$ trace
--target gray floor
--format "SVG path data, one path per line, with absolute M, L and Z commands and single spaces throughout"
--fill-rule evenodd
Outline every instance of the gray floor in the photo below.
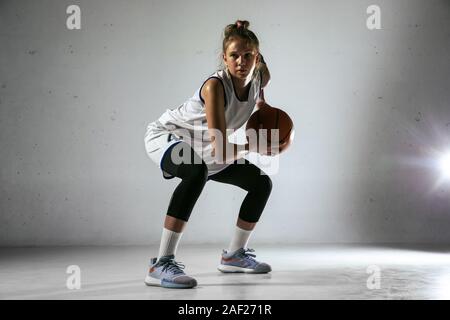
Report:
M 323 245 L 273 246 L 256 246 L 257 259 L 271 264 L 274 272 L 264 275 L 222 274 L 216 270 L 221 250 L 220 246 L 185 246 L 180 247 L 177 259 L 187 266 L 186 271 L 198 279 L 199 287 L 188 290 L 178 290 L 144 286 L 143 280 L 147 267 L 147 260 L 155 251 L 157 247 L 66 247 L 44 248 L 0 248 L 0 299 L 225 299 L 415 299 L 450 299 L 450 250 L 444 248 L 422 247 L 411 248 L 394 246 L 333 246 Z M 67 289 L 66 282 L 71 275 L 66 272 L 69 265 L 79 265 L 81 272 L 81 289 Z

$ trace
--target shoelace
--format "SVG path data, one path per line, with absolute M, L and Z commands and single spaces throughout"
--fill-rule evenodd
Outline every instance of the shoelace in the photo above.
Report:
M 248 249 L 244 249 L 244 252 L 243 250 L 242 255 L 245 257 L 243 258 L 247 258 L 254 261 L 256 260 L 254 259 L 256 256 L 256 255 L 249 252 L 255 252 L 255 250 L 254 249 L 246 248 Z
M 176 274 L 185 273 L 181 270 L 185 268 L 185 265 L 175 261 L 174 259 L 171 259 L 166 261 L 160 262 L 158 264 L 163 266 L 162 272 L 163 270 L 163 272 L 167 270 L 173 272 L 173 274 Z

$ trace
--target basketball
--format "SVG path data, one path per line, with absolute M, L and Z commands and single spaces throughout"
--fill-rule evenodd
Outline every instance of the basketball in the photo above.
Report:
M 276 133 L 271 130 L 278 130 L 278 137 L 279 151 L 280 153 L 287 149 L 293 141 L 294 135 L 294 126 L 292 120 L 287 113 L 280 109 L 275 107 L 272 107 L 267 104 L 252 114 L 246 125 L 246 132 L 251 129 L 256 130 L 257 134 L 258 144 L 264 131 L 259 131 L 259 129 L 266 129 L 268 134 L 263 137 L 267 139 L 267 146 L 269 146 L 273 143 L 271 140 L 272 135 L 276 137 Z

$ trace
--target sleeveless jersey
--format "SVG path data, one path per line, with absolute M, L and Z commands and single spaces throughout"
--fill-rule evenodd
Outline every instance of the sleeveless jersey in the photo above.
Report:
M 151 135 L 154 137 L 163 134 L 170 133 L 189 144 L 192 148 L 203 160 L 208 168 L 208 176 L 225 169 L 229 164 L 223 163 L 219 164 L 214 162 L 214 158 L 211 155 L 212 145 L 208 129 L 204 99 L 201 95 L 201 91 L 206 81 L 212 78 L 216 78 L 220 80 L 224 89 L 225 97 L 225 114 L 226 128 L 237 130 L 246 123 L 253 111 L 261 89 L 261 74 L 256 71 L 251 81 L 247 101 L 241 101 L 237 96 L 229 71 L 225 69 L 216 72 L 209 76 L 191 98 L 176 108 L 166 110 L 157 121 L 151 122 L 147 127 L 146 136 Z M 229 136 L 232 132 L 225 133 Z

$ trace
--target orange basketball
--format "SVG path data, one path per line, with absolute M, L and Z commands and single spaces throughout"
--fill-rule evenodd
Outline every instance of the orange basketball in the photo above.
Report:
M 275 137 L 277 135 L 271 132 L 273 129 L 278 130 L 278 135 L 279 141 L 278 141 L 280 153 L 288 148 L 292 142 L 294 137 L 294 128 L 293 121 L 286 112 L 278 108 L 272 107 L 267 104 L 252 114 L 246 125 L 246 131 L 250 129 L 256 130 L 257 132 L 258 144 L 261 137 L 261 132 L 259 129 L 267 129 L 267 145 L 270 146 L 272 141 L 271 142 L 272 133 Z

